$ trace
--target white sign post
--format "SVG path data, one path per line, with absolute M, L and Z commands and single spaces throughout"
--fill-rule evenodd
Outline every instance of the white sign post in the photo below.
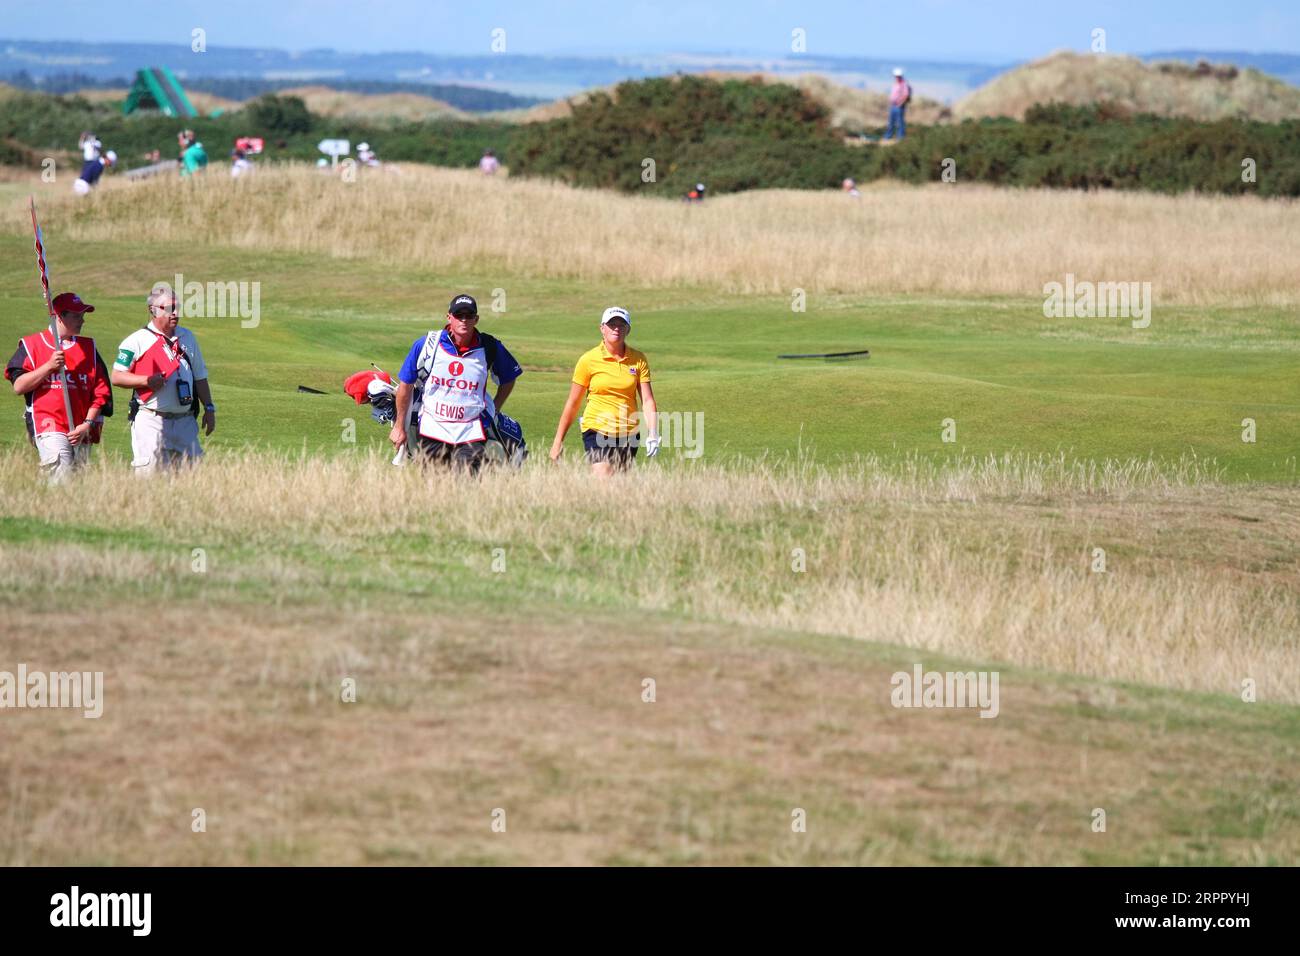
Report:
M 321 141 L 318 145 L 318 150 L 324 154 L 331 156 L 331 164 L 332 168 L 337 166 L 339 156 L 347 156 L 350 152 L 350 142 L 345 139 L 327 139 Z

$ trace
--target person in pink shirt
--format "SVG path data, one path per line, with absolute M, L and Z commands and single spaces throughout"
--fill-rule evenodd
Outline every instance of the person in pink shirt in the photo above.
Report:
M 893 72 L 894 82 L 890 95 L 890 103 L 888 127 L 883 139 L 887 141 L 893 138 L 896 128 L 898 140 L 904 139 L 905 133 L 905 110 L 912 94 L 912 89 L 905 79 L 901 68 L 895 68 Z
M 490 176 L 495 174 L 499 168 L 499 161 L 495 156 L 493 150 L 489 149 L 484 152 L 478 167 L 484 175 Z

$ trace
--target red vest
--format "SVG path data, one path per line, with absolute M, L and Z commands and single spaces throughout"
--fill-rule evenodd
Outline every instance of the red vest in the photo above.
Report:
M 153 344 L 130 366 L 133 373 L 149 377 L 157 372 L 169 378 L 180 366 L 180 357 L 184 353 L 178 338 L 174 337 L 170 340 L 149 327 L 149 330 L 155 336 Z M 152 398 L 155 393 L 143 385 L 137 390 L 140 401 L 145 402 Z
M 65 340 L 64 355 L 74 426 L 83 423 L 91 406 L 96 404 L 102 407 L 107 404 L 111 395 L 111 385 L 100 373 L 93 338 L 78 336 L 70 340 Z M 51 431 L 66 433 L 70 430 L 63 396 L 63 375 L 57 373 L 46 378 L 28 397 L 35 430 L 38 434 Z M 54 353 L 51 334 L 47 331 L 23 337 L 22 341 L 27 357 L 24 368 L 30 372 L 46 363 Z

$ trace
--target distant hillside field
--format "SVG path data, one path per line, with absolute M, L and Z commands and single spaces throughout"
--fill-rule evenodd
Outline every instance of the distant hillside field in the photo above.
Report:
M 336 90 L 326 86 L 305 86 L 279 90 L 278 97 L 300 97 L 313 114 L 329 118 L 345 117 L 363 119 L 381 118 L 408 121 L 420 121 L 434 119 L 470 119 L 473 115 L 458 109 L 446 102 L 420 94 L 405 92 L 370 94 Z
M 417 121 L 436 119 L 471 119 L 474 115 L 458 109 L 441 100 L 415 93 L 403 92 L 370 94 L 336 89 L 321 85 L 284 88 L 276 96 L 301 98 L 312 113 L 325 118 L 390 119 Z M 219 109 L 229 112 L 242 109 L 247 103 L 187 88 L 187 96 L 202 115 L 210 115 Z M 90 88 L 77 91 L 76 95 L 96 104 L 105 103 L 120 105 L 127 96 L 127 89 L 103 88 Z
M 1257 70 L 1224 65 L 1198 67 L 1174 62 L 1147 64 L 1128 56 L 1060 52 L 1002 74 L 955 104 L 954 113 L 957 120 L 990 117 L 1023 118 L 1028 108 L 1057 101 L 1078 106 L 1107 101 L 1130 112 L 1208 121 L 1241 117 L 1264 122 L 1279 122 L 1300 117 L 1300 89 Z

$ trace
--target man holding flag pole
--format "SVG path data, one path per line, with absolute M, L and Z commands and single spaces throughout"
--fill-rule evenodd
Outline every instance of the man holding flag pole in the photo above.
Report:
M 33 197 L 30 204 L 38 269 L 43 295 L 50 320 L 48 331 L 25 336 L 5 367 L 5 378 L 12 383 L 15 393 L 26 397 L 28 436 L 38 449 L 42 468 L 46 470 L 52 483 L 62 482 L 76 468 L 88 461 L 90 445 L 99 442 L 103 415 L 112 415 L 112 399 L 108 370 L 96 350 L 94 340 L 80 335 L 86 314 L 95 310 L 74 293 L 64 292 L 51 299 L 42 233 L 37 222 Z

